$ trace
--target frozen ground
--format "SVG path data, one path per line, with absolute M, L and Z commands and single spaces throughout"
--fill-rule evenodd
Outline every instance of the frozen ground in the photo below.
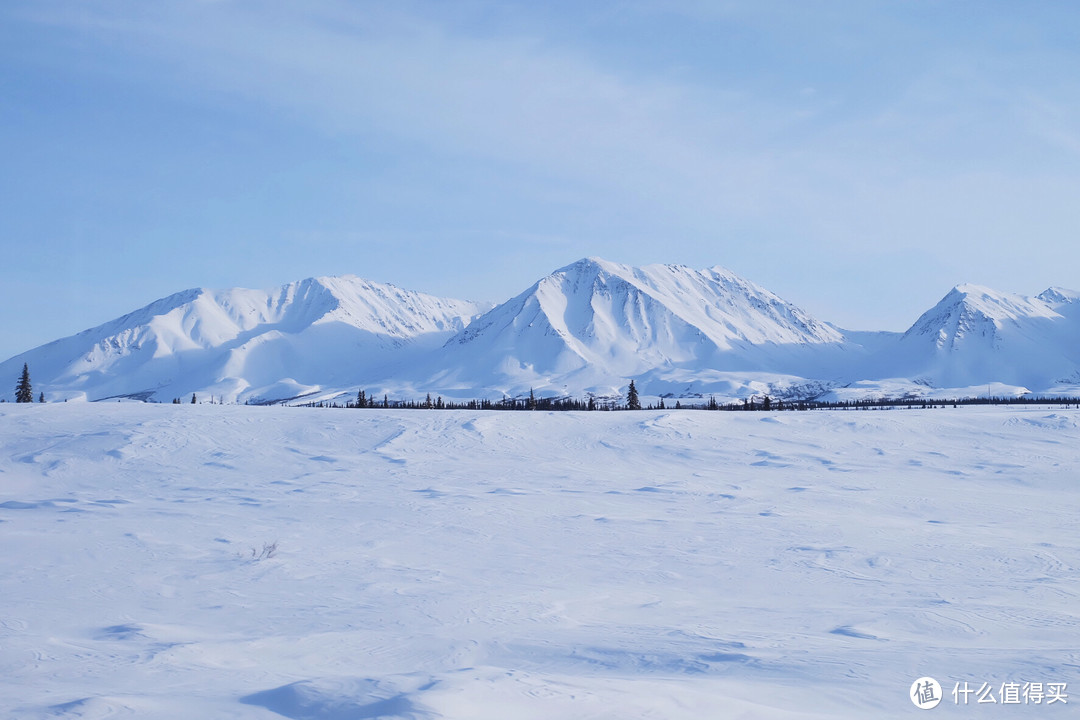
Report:
M 947 699 L 933 712 L 944 717 L 1070 717 L 1080 701 L 1080 467 L 1080 411 L 1037 407 L 790 413 L 639 412 L 572 414 L 328 410 L 264 407 L 68 403 L 0 408 L 0 716 L 16 718 L 212 718 L 541 720 L 583 718 L 773 718 L 922 716 L 907 697 L 913 679 L 929 674 L 941 681 Z M 956 707 L 948 694 L 956 682 L 1072 682 L 1070 704 Z

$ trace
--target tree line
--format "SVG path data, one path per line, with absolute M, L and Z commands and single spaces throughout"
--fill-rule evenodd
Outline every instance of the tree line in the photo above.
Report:
M 453 409 L 509 411 L 596 411 L 657 410 L 749 411 L 763 412 L 784 411 L 804 411 L 822 409 L 857 410 L 872 410 L 906 408 L 930 409 L 968 405 L 1055 405 L 1067 408 L 1080 407 L 1080 397 L 1046 397 L 1033 395 L 943 399 L 907 398 L 876 398 L 832 401 L 811 399 L 775 399 L 768 395 L 754 396 L 727 403 L 719 403 L 713 395 L 698 402 L 684 402 L 679 398 L 671 405 L 661 396 L 655 404 L 642 405 L 635 382 L 631 380 L 624 400 L 620 398 L 589 396 L 585 399 L 566 397 L 537 397 L 532 389 L 526 398 L 504 396 L 500 399 L 445 400 L 440 396 L 433 397 L 429 392 L 424 400 L 393 400 L 384 394 L 381 399 L 360 389 L 355 399 L 343 402 L 322 400 L 301 404 L 305 407 L 410 409 Z
M 774 399 L 768 395 L 748 397 L 738 401 L 721 404 L 712 396 L 700 403 L 683 403 L 678 398 L 673 406 L 666 405 L 664 396 L 659 398 L 657 404 L 642 406 L 635 382 L 631 379 L 624 402 L 609 397 L 599 398 L 591 395 L 584 399 L 565 397 L 538 397 L 531 388 L 527 398 L 511 398 L 504 395 L 501 400 L 479 399 L 453 401 L 427 393 L 425 400 L 391 400 L 387 394 L 380 399 L 360 388 L 355 399 L 346 402 L 322 401 L 301 404 L 307 407 L 353 408 L 482 410 L 509 411 L 600 411 L 674 409 L 717 411 L 800 411 L 823 409 L 857 410 L 911 408 L 931 409 L 950 406 L 975 405 L 1055 405 L 1067 407 L 1080 406 L 1080 397 L 1046 397 L 1031 395 L 949 399 L 903 398 L 881 398 L 828 401 L 809 399 Z M 34 399 L 28 366 L 25 362 L 15 389 L 16 403 L 32 403 Z M 193 392 L 189 403 L 194 404 L 198 401 Z M 38 402 L 45 403 L 43 391 L 38 398 Z M 181 404 L 180 398 L 173 398 L 172 404 Z

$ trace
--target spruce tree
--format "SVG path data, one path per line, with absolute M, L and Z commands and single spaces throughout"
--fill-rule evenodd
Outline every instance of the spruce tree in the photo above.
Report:
M 39 395 L 38 402 L 41 403 L 45 403 L 45 399 L 42 391 Z
M 634 381 L 631 379 L 629 386 L 627 397 L 627 408 L 630 410 L 640 410 L 641 406 L 637 390 Z
M 16 386 L 16 403 L 33 403 L 33 398 L 32 387 L 28 370 L 28 365 L 25 363 L 19 380 Z

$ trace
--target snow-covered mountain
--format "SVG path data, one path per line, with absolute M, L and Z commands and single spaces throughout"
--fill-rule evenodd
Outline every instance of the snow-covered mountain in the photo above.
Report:
M 261 401 L 288 398 L 394 374 L 395 368 L 433 350 L 489 306 L 436 297 L 350 276 L 305 279 L 270 291 L 242 289 L 217 290 L 193 289 L 174 294 L 113 321 L 27 352 L 0 364 L 0 377 L 18 372 L 24 362 L 31 365 L 35 387 L 46 389 L 51 399 L 82 397 L 90 399 L 125 396 L 164 401 L 198 392 L 233 401 Z
M 879 357 L 875 368 L 882 376 L 909 377 L 937 387 L 961 388 L 996 382 L 1038 390 L 1080 382 L 1080 293 L 1054 287 L 1034 298 L 1000 292 L 979 285 L 963 284 L 955 287 L 936 305 L 921 316 L 912 327 Z
M 750 371 L 758 375 L 832 375 L 846 360 L 843 334 L 772 293 L 719 266 L 702 271 L 675 265 L 628 266 L 588 257 L 553 272 L 517 296 L 483 315 L 447 343 L 446 364 L 451 370 L 440 378 L 443 383 L 468 387 L 483 383 L 513 393 L 529 389 L 610 391 L 637 377 L 644 391 L 659 393 L 710 378 L 714 381 L 726 373 Z
M 1080 309 L 1080 292 L 1058 287 L 1052 287 L 1037 296 L 1039 300 L 1043 301 L 1060 311 L 1067 309 L 1071 310 Z
M 721 267 L 699 270 L 673 265 L 628 266 L 588 257 L 552 272 L 517 296 L 497 306 L 440 298 L 350 276 L 306 279 L 271 291 L 191 289 L 165 298 L 109 323 L 31 350 L 0 364 L 0 375 L 13 385 L 24 362 L 30 364 L 35 390 L 44 390 L 48 399 L 132 397 L 165 401 L 195 393 L 237 403 L 354 394 L 358 388 L 410 398 L 428 392 L 467 398 L 536 392 L 548 395 L 618 394 L 634 378 L 644 395 L 742 397 L 759 394 L 812 396 L 828 390 L 835 397 L 939 393 L 949 395 L 1026 392 L 1080 393 L 1080 293 L 1057 287 L 1030 298 L 972 285 L 958 285 L 904 333 L 843 331 Z

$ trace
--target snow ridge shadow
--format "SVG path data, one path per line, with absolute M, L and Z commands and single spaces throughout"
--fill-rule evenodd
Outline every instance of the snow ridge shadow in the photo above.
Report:
M 413 693 L 395 683 L 382 680 L 358 678 L 321 678 L 296 682 L 245 696 L 240 699 L 240 703 L 263 707 L 292 720 L 366 720 L 376 718 L 396 718 L 402 720 L 428 720 L 438 716 L 414 701 Z M 422 690 L 431 687 L 431 682 L 417 689 Z

